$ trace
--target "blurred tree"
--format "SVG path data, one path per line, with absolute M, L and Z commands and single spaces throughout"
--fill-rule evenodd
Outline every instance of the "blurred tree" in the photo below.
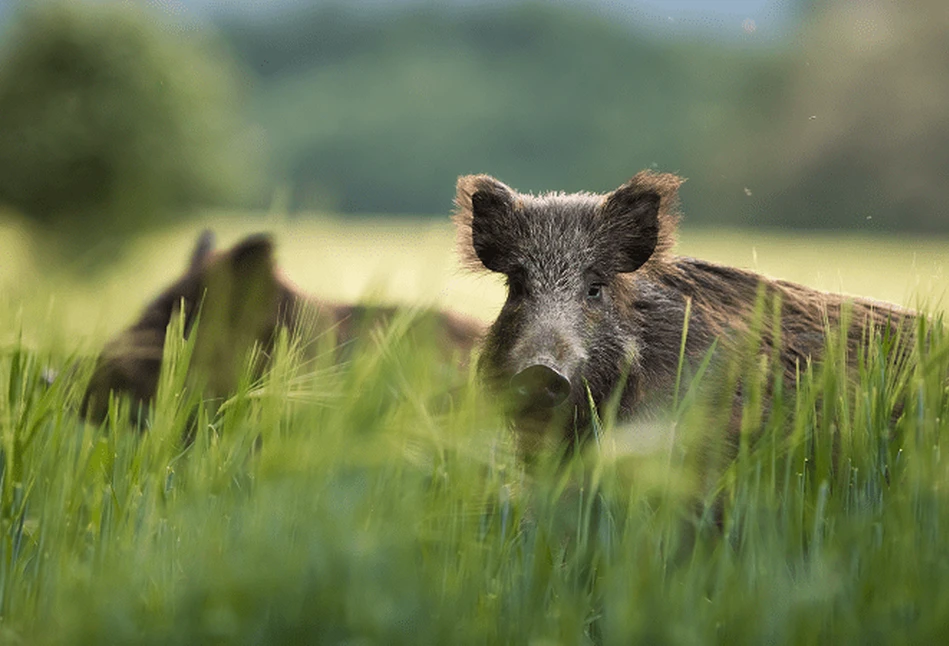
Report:
M 127 3 L 53 2 L 21 3 L 19 14 L 4 38 L 0 61 L 0 203 L 11 205 L 33 221 L 84 245 L 94 237 L 119 239 L 142 226 L 183 216 L 190 207 L 233 201 L 250 182 L 247 149 L 240 137 L 234 72 L 221 52 L 209 43 Z

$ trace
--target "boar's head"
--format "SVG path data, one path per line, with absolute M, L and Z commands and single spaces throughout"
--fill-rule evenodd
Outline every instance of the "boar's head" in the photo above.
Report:
M 292 294 L 275 273 L 272 240 L 266 235 L 249 236 L 225 251 L 213 252 L 213 236 L 207 231 L 199 237 L 184 274 L 147 305 L 138 320 L 109 341 L 98 358 L 81 405 L 83 414 L 95 420 L 102 420 L 108 411 L 109 392 L 129 395 L 137 405 L 146 405 L 156 394 L 167 328 L 174 316 L 183 315 L 185 334 L 190 334 L 200 312 L 200 328 L 192 357 L 192 369 L 200 371 L 206 381 L 204 388 L 210 395 L 221 395 L 233 388 L 249 349 L 256 343 L 266 345 L 291 308 Z
M 676 192 L 682 180 L 672 175 L 643 172 L 607 195 L 550 193 L 537 196 L 521 194 L 490 176 L 478 175 L 458 179 L 455 216 L 461 252 L 468 264 L 505 275 L 508 296 L 484 343 L 478 369 L 483 379 L 506 403 L 522 450 L 530 452 L 552 427 L 558 440 L 582 439 L 590 425 L 590 400 L 601 406 L 620 385 L 627 400 L 641 387 L 644 335 L 641 322 L 648 309 L 648 294 L 635 286 L 637 277 L 648 273 L 674 243 Z

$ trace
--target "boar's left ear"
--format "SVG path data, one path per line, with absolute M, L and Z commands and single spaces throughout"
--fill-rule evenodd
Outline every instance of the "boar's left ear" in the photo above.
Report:
M 482 266 L 492 271 L 504 273 L 510 269 L 506 260 L 509 243 L 509 228 L 506 222 L 515 209 L 515 192 L 507 186 L 489 175 L 469 175 L 458 178 L 455 202 L 457 209 L 454 219 L 457 227 L 460 253 L 469 265 L 475 267 Z
M 684 179 L 671 174 L 643 171 L 634 176 L 630 181 L 606 196 L 600 210 L 601 238 L 607 242 L 610 250 L 606 261 L 616 273 L 634 272 L 655 255 L 666 251 L 674 244 L 675 232 L 678 216 L 678 189 Z
M 202 266 L 212 252 L 214 247 L 214 233 L 209 229 L 205 229 L 197 239 L 189 261 L 188 272 L 193 273 L 197 272 Z

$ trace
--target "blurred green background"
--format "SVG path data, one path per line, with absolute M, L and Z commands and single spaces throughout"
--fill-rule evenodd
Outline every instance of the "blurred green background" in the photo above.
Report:
M 949 164 L 949 18 L 940 0 L 915 0 L 911 3 L 785 0 L 521 2 L 220 2 L 193 0 L 30 2 L 12 3 L 4 12 L 0 77 L 0 201 L 33 218 L 48 220 L 65 212 L 109 211 L 110 225 L 143 221 L 157 212 L 213 205 L 353 213 L 446 214 L 457 174 L 491 172 L 520 190 L 611 190 L 642 167 L 677 172 L 690 179 L 683 190 L 690 224 L 933 232 L 949 231 L 945 174 Z
M 939 0 L 916 0 L 898 5 L 884 0 L 665 0 L 510 2 L 459 0 L 448 2 L 356 0 L 351 2 L 172 0 L 25 0 L 0 3 L 0 241 L 5 253 L 0 279 L 13 314 L 25 306 L 75 332 L 116 329 L 181 269 L 196 231 L 212 223 L 225 244 L 256 229 L 276 231 L 281 265 L 300 286 L 322 296 L 352 299 L 372 294 L 399 301 L 435 300 L 489 319 L 502 299 L 501 282 L 460 276 L 448 220 L 457 175 L 487 171 L 520 190 L 610 191 L 643 167 L 685 175 L 682 252 L 755 269 L 815 286 L 902 302 L 943 296 L 947 260 L 949 137 L 949 16 Z

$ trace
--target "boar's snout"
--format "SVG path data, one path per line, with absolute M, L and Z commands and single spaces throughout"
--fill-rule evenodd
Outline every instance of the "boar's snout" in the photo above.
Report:
M 555 369 L 543 364 L 535 364 L 527 367 L 515 374 L 511 379 L 511 389 L 520 409 L 535 408 L 546 409 L 555 407 L 566 401 L 571 391 L 571 384 L 568 378 Z

